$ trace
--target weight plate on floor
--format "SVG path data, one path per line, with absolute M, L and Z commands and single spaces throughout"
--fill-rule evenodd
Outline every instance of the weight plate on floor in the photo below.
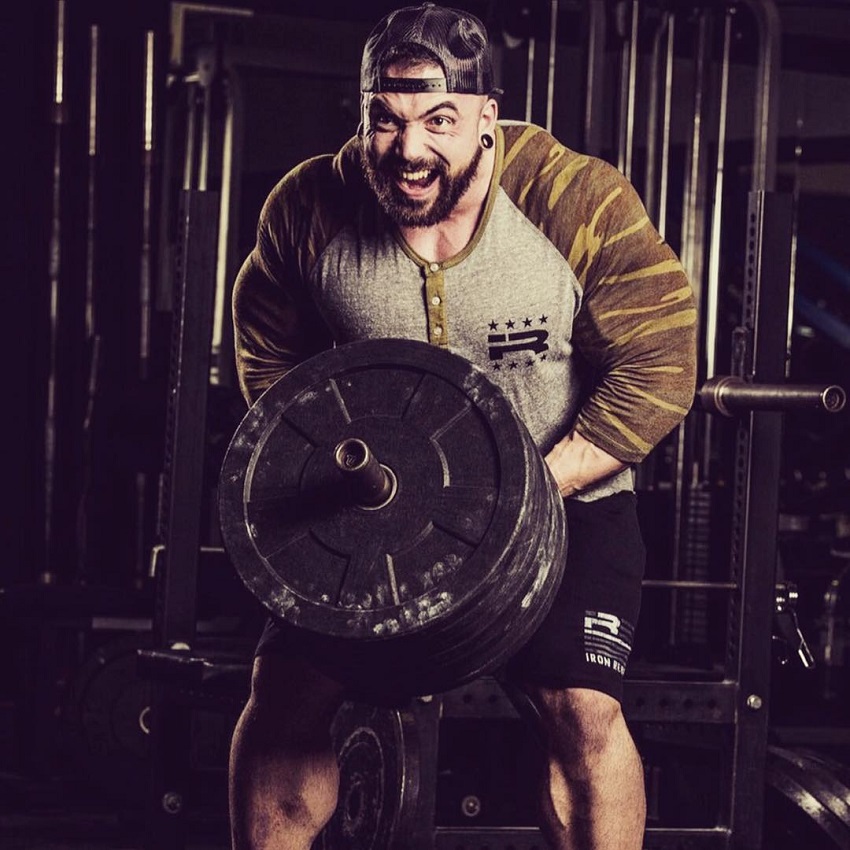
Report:
M 419 785 L 419 763 L 418 738 L 412 713 L 407 710 L 380 708 L 359 703 L 347 702 L 342 705 L 333 722 L 331 732 L 340 770 L 339 796 L 336 812 L 314 844 L 314 850 L 407 850 L 409 837 L 415 825 L 415 811 Z

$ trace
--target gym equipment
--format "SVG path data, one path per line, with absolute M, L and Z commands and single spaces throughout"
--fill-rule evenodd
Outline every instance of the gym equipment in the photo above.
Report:
M 407 708 L 397 709 L 376 707 L 356 702 L 346 702 L 340 708 L 331 726 L 331 733 L 340 768 L 339 802 L 334 816 L 314 843 L 313 850 L 333 850 L 338 847 L 361 850 L 407 848 L 414 829 L 419 786 L 420 754 L 416 724 L 413 713 Z
M 768 750 L 766 770 L 767 799 L 765 829 L 766 846 L 776 846 L 782 848 L 801 847 L 817 847 L 826 850 L 850 848 L 850 768 L 818 753 L 772 746 Z
M 70 682 L 63 709 L 63 731 L 73 759 L 81 766 L 90 782 L 110 801 L 121 806 L 136 807 L 143 794 L 146 765 L 149 753 L 151 686 L 136 674 L 136 660 L 139 649 L 150 644 L 149 638 L 135 637 L 115 640 L 98 648 L 75 673 Z
M 500 390 L 466 359 L 417 341 L 372 340 L 336 347 L 297 366 L 265 392 L 239 425 L 223 462 L 219 490 L 223 541 L 244 583 L 273 614 L 299 630 L 300 640 L 317 662 L 371 697 L 438 693 L 497 668 L 525 643 L 546 613 L 560 582 L 566 551 L 566 528 L 562 499 L 529 434 Z
M 430 728 L 417 711 L 421 706 L 414 701 L 401 709 L 377 708 L 356 703 L 344 703 L 333 723 L 332 734 L 340 765 L 340 801 L 337 812 L 314 844 L 313 850 L 349 847 L 353 850 L 388 850 L 459 847 L 501 850 L 546 847 L 535 821 L 534 808 L 527 799 L 514 826 L 501 825 L 499 807 L 504 807 L 498 782 L 484 788 L 475 769 L 480 754 L 464 765 L 455 739 L 448 750 L 456 756 L 450 764 L 441 758 L 435 768 L 423 761 L 428 752 L 436 749 L 436 727 Z M 769 746 L 767 753 L 764 846 L 784 850 L 808 847 L 830 850 L 850 848 L 850 767 L 815 751 Z M 511 728 L 520 731 L 517 715 L 501 694 L 500 710 L 487 717 L 463 704 L 465 696 L 499 686 L 486 679 L 436 698 L 440 740 L 447 733 L 446 724 L 475 716 L 478 731 L 489 724 L 499 733 L 489 738 L 496 751 L 488 756 L 493 762 L 512 765 L 511 795 L 517 793 L 515 781 L 522 777 L 533 784 L 535 773 L 530 764 L 519 765 L 511 760 Z M 645 847 L 728 846 L 716 828 L 693 825 L 686 830 L 692 843 L 676 843 L 669 830 L 648 828 L 645 839 Z M 438 792 L 433 818 L 423 835 L 421 819 L 429 814 L 416 805 L 417 794 L 432 780 L 444 789 Z M 704 764 L 695 759 L 688 768 L 710 787 L 717 782 L 720 766 L 709 758 Z M 690 812 L 682 816 L 697 823 L 710 818 L 718 800 L 693 800 Z M 459 811 L 446 810 L 446 803 L 459 803 Z M 670 766 L 661 761 L 660 769 L 664 774 Z M 672 780 L 680 782 L 683 778 L 674 772 Z M 672 764 L 680 765 L 674 751 Z M 657 764 L 650 754 L 650 765 Z

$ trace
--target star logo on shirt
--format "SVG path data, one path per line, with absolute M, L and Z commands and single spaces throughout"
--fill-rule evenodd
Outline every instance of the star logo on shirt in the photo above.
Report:
M 533 329 L 534 319 L 529 316 L 519 319 L 510 318 L 501 322 L 494 319 L 488 323 L 489 332 L 487 336 L 488 354 L 494 371 L 511 371 L 523 368 L 527 369 L 533 367 L 538 361 L 546 358 L 546 353 L 549 349 L 549 331 L 541 328 Z M 548 321 L 548 316 L 542 314 L 537 321 L 542 325 Z M 496 332 L 503 325 L 505 332 Z

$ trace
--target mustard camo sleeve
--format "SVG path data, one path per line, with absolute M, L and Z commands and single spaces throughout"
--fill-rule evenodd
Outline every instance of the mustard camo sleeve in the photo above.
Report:
M 652 226 L 635 190 L 614 168 L 605 168 L 598 179 L 594 208 L 588 210 L 585 223 L 577 231 L 568 256 L 583 288 L 583 303 L 574 328 L 574 342 L 599 376 L 593 392 L 579 412 L 575 428 L 583 435 L 623 461 L 640 461 L 686 414 L 693 400 L 695 384 L 696 312 L 692 291 L 677 257 Z
M 651 223 L 634 187 L 613 167 L 604 161 L 570 151 L 538 127 L 526 127 L 507 131 L 505 180 L 526 213 L 566 257 L 582 289 L 582 302 L 573 327 L 573 345 L 594 371 L 592 388 L 575 421 L 576 431 L 623 462 L 638 462 L 685 417 L 694 397 L 696 364 L 696 312 L 693 293 L 679 260 Z M 531 174 L 522 174 L 523 161 L 546 161 L 547 165 Z M 518 154 L 524 148 L 539 148 L 534 156 Z
M 305 196 L 303 172 L 330 165 L 313 159 L 283 178 L 267 199 L 259 220 L 256 245 L 243 264 L 234 285 L 232 304 L 233 310 L 236 363 L 241 392 L 250 404 L 294 365 L 333 344 L 329 332 L 309 294 L 305 281 L 310 263 L 314 261 L 317 248 L 316 232 L 321 230 L 321 222 L 308 212 L 312 206 L 310 198 Z

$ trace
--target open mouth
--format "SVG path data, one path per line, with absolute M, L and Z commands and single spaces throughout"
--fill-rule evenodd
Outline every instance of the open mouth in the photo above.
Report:
M 437 170 L 433 169 L 420 169 L 409 171 L 401 171 L 398 178 L 402 188 L 409 190 L 424 190 L 434 183 L 438 176 Z

